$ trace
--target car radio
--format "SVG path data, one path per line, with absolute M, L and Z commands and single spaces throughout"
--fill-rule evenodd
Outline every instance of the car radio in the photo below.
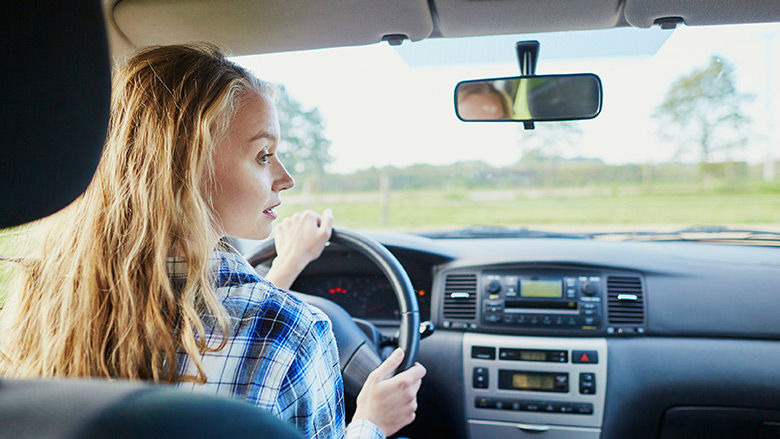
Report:
M 533 271 L 509 270 L 484 271 L 481 276 L 480 295 L 481 324 L 482 328 L 511 329 L 517 328 L 547 330 L 565 330 L 590 333 L 602 330 L 604 326 L 602 315 L 603 295 L 602 275 L 597 272 L 566 272 L 542 269 Z

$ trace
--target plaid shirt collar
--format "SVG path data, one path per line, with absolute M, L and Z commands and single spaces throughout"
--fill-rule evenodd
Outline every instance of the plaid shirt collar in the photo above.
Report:
M 211 270 L 211 275 L 214 276 L 216 288 L 220 288 L 240 285 L 250 283 L 261 282 L 261 278 L 249 263 L 240 254 L 221 251 L 214 251 L 210 258 Z M 180 257 L 169 257 L 166 261 L 168 274 L 171 279 L 175 281 L 181 281 L 186 280 L 187 274 L 186 260 Z

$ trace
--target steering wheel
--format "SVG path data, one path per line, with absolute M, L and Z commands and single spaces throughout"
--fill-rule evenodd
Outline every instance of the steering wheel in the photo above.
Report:
M 420 317 L 417 299 L 409 277 L 397 259 L 382 245 L 373 239 L 357 232 L 339 227 L 333 227 L 330 242 L 357 251 L 378 266 L 391 285 L 397 301 L 401 317 L 398 340 L 399 347 L 404 351 L 404 360 L 395 373 L 403 372 L 414 364 L 420 341 Z M 330 319 L 339 352 L 339 357 L 345 392 L 354 395 L 358 394 L 368 375 L 372 371 L 382 362 L 373 341 L 362 331 L 343 308 L 328 299 L 316 296 L 293 292 L 295 296 L 322 310 Z M 275 243 L 272 238 L 265 241 L 257 248 L 245 256 L 249 263 L 254 267 L 276 256 Z

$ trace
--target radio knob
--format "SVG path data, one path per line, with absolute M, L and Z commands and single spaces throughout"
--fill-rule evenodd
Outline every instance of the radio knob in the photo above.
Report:
M 488 293 L 493 294 L 500 292 L 501 288 L 501 283 L 497 280 L 491 280 L 488 284 L 486 288 Z
M 598 286 L 596 283 L 590 282 L 584 282 L 581 287 L 583 294 L 587 295 L 588 296 L 594 296 L 598 291 Z

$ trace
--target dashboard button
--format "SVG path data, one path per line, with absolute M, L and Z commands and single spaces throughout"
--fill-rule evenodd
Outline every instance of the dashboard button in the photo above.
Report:
M 486 290 L 490 293 L 493 294 L 497 293 L 501 291 L 501 284 L 498 280 L 494 279 L 487 284 Z
M 476 346 L 472 346 L 471 354 L 471 358 L 493 360 L 496 358 L 496 347 Z
M 568 383 L 568 373 L 563 373 L 561 374 L 556 374 L 554 377 L 554 389 L 557 391 L 568 392 L 569 388 Z
M 524 404 L 520 401 L 519 401 L 516 400 L 511 402 L 511 410 L 515 411 L 519 411 L 524 410 Z
M 514 315 L 510 314 L 504 314 L 503 319 L 504 323 L 509 324 L 515 323 L 514 322 Z
M 595 373 L 579 373 L 579 388 L 580 394 L 594 395 L 596 392 L 596 380 Z
M 485 389 L 488 388 L 489 382 L 489 374 L 487 368 L 477 367 L 473 369 L 472 385 L 475 388 Z
M 580 386 L 580 394 L 587 395 L 594 395 L 595 393 L 595 389 L 592 384 L 586 383 L 581 383 Z
M 549 316 L 546 315 L 542 317 L 542 324 L 546 326 L 548 326 L 552 324 L 552 318 Z
M 576 364 L 581 364 L 585 363 L 590 364 L 598 364 L 598 355 L 597 351 L 580 351 L 576 350 L 572 352 L 572 362 Z
M 549 402 L 545 402 L 542 406 L 543 411 L 548 412 L 555 412 L 558 410 L 556 404 Z
M 489 405 L 488 398 L 482 397 L 476 397 L 475 400 L 475 407 L 480 408 L 488 408 Z
M 558 404 L 558 412 L 563 413 L 573 413 L 575 410 L 574 405 L 570 403 L 562 403 Z
M 559 362 L 564 363 L 568 362 L 568 352 L 566 351 L 555 351 L 551 354 L 550 358 L 552 362 Z
M 577 414 L 593 414 L 593 405 L 589 403 L 585 404 L 581 403 L 579 404 L 575 404 L 575 410 Z
M 493 323 L 499 322 L 501 320 L 501 316 L 497 314 L 487 314 L 483 317 L 486 322 Z
M 532 325 L 538 325 L 540 321 L 538 316 L 536 315 L 531 315 L 529 323 Z
M 584 294 L 588 296 L 593 296 L 598 293 L 599 288 L 597 283 L 591 281 L 587 281 L 582 284 L 581 289 L 583 293 Z
M 579 376 L 580 381 L 583 382 L 581 381 L 595 382 L 595 373 L 580 373 Z
M 542 409 L 541 403 L 540 403 L 536 401 L 526 401 L 525 403 L 525 407 L 526 411 L 541 411 Z

